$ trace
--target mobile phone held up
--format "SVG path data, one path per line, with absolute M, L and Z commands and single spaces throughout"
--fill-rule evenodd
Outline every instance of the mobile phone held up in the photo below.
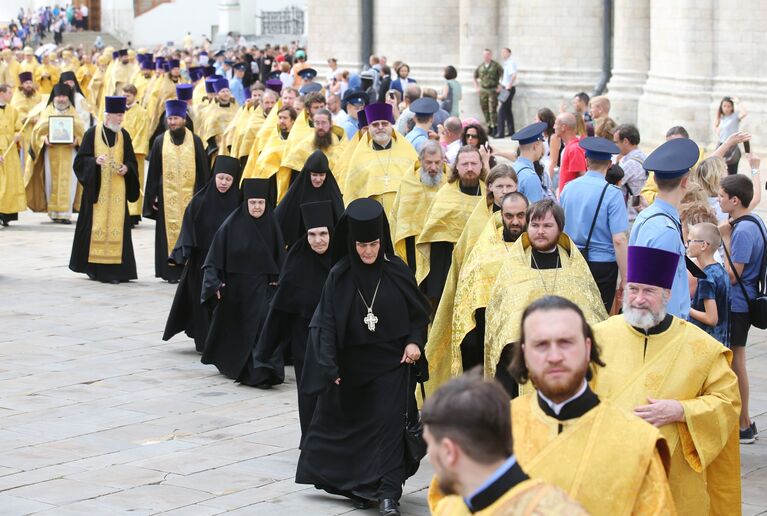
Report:
M 744 149 L 746 154 L 749 154 L 751 152 L 750 147 L 750 141 L 744 141 L 743 143 Z

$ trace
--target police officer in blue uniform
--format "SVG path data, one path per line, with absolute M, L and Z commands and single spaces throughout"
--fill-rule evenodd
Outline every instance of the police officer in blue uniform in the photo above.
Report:
M 540 160 L 545 151 L 543 143 L 543 132 L 547 126 L 545 122 L 538 122 L 529 125 L 512 135 L 511 139 L 518 142 L 520 154 L 513 165 L 518 177 L 518 191 L 524 195 L 531 204 L 544 198 L 544 192 L 541 180 L 534 168 L 534 162 Z
M 322 85 L 313 81 L 317 75 L 317 71 L 312 68 L 305 68 L 297 72 L 298 76 L 304 81 L 299 90 L 299 94 L 304 95 L 310 93 L 319 91 L 322 89 Z
M 700 155 L 699 148 L 692 140 L 685 138 L 678 138 L 667 141 L 649 155 L 642 166 L 648 171 L 653 171 L 658 188 L 658 193 L 654 203 L 639 213 L 634 223 L 628 245 L 657 248 L 678 254 L 680 257 L 671 291 L 671 295 L 667 308 L 668 313 L 687 320 L 690 308 L 690 297 L 687 272 L 688 268 L 694 275 L 699 273 L 686 257 L 686 250 L 682 235 L 681 222 L 678 210 L 688 186 L 689 172 L 698 160 Z
M 621 190 L 606 181 L 605 176 L 612 163 L 612 155 L 621 152 L 616 144 L 604 138 L 589 137 L 582 140 L 579 144 L 584 150 L 587 163 L 587 173 L 567 183 L 560 197 L 560 201 L 565 213 L 565 231 L 581 251 L 586 259 L 600 292 L 606 310 L 609 314 L 615 297 L 618 276 L 620 272 L 621 285 L 625 285 L 627 260 L 627 231 L 629 227 L 627 209 Z
M 347 90 L 344 94 L 342 100 L 341 107 L 350 116 L 339 125 L 345 130 L 347 138 L 351 140 L 359 129 L 359 116 L 364 114 L 364 108 L 369 102 L 367 93 L 357 90 Z
M 424 97 L 416 100 L 412 102 L 409 108 L 414 114 L 415 125 L 412 130 L 407 133 L 406 138 L 413 146 L 418 153 L 424 144 L 429 138 L 429 131 L 433 121 L 434 115 L 440 108 L 438 103 L 434 98 Z

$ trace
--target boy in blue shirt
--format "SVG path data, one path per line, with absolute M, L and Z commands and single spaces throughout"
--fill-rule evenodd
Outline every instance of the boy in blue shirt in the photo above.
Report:
M 754 195 L 753 182 L 744 175 L 738 174 L 722 178 L 718 198 L 722 210 L 730 219 L 719 226 L 727 255 L 725 266 L 729 276 L 731 286 L 730 307 L 730 340 L 733 357 L 732 367 L 738 377 L 742 404 L 740 420 L 740 443 L 751 444 L 759 434 L 750 418 L 748 409 L 749 385 L 746 367 L 745 348 L 749 330 L 752 324 L 749 312 L 749 300 L 757 298 L 760 271 L 762 267 L 765 249 L 765 227 L 760 217 L 752 215 L 749 207 Z
M 729 348 L 729 313 L 730 281 L 724 267 L 715 260 L 714 255 L 721 244 L 721 236 L 715 224 L 703 222 L 693 226 L 689 232 L 687 243 L 687 253 L 689 257 L 694 259 L 706 275 L 706 279 L 698 279 L 694 294 L 691 300 L 691 306 L 689 317 L 691 322 L 705 331 Z

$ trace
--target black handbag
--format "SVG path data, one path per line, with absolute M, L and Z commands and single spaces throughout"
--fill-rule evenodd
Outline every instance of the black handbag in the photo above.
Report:
M 747 293 L 742 279 L 735 268 L 730 255 L 726 247 L 724 247 L 725 253 L 732 271 L 743 294 L 744 298 L 747 302 L 749 307 L 749 318 L 752 325 L 759 329 L 767 329 L 767 292 L 767 281 L 765 277 L 767 276 L 767 238 L 762 227 L 754 217 L 750 215 L 745 215 L 733 223 L 733 227 L 742 220 L 750 221 L 757 225 L 762 236 L 764 244 L 763 253 L 763 257 L 758 278 L 757 290 L 757 294 L 754 299 L 750 299 Z
M 583 257 L 588 263 L 589 259 L 589 250 L 590 244 L 600 210 L 602 204 L 607 190 L 610 185 L 608 182 L 604 187 L 601 193 L 591 224 L 585 245 L 581 251 Z
M 408 417 L 410 373 L 412 365 L 408 366 L 407 395 L 404 416 L 405 458 L 408 466 L 417 468 L 420 462 L 427 455 L 427 446 L 423 438 L 423 425 L 420 419 L 420 414 L 417 420 L 411 422 Z M 422 397 L 425 401 L 425 390 L 423 382 L 417 382 L 420 386 Z

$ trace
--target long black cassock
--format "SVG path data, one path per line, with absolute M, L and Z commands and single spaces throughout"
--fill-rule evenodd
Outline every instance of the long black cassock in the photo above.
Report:
M 216 232 L 229 215 L 240 206 L 239 173 L 232 171 L 233 183 L 226 193 L 219 192 L 215 183 L 215 173 L 206 185 L 195 195 L 185 211 L 179 238 L 169 260 L 180 266 L 184 267 L 168 318 L 162 340 L 166 341 L 183 330 L 189 338 L 194 339 L 196 350 L 202 354 L 209 329 L 212 309 L 215 305 L 214 300 L 201 304 L 200 299 L 202 288 L 202 268 Z
M 261 217 L 255 218 L 248 213 L 247 196 L 241 207 L 229 216 L 216 233 L 203 267 L 202 303 L 216 299 L 216 291 L 222 292 L 214 311 L 202 358 L 202 363 L 215 365 L 224 376 L 237 380 L 252 369 L 252 350 L 255 345 L 275 289 L 269 284 L 277 282 L 285 255 L 284 244 L 275 220 L 268 207 Z M 247 195 L 247 180 L 243 186 Z
M 272 385 L 282 383 L 284 378 L 283 349 L 288 348 L 293 361 L 298 394 L 298 406 L 302 435 L 306 432 L 314 410 L 317 396 L 304 394 L 301 389 L 301 379 L 305 357 L 309 323 L 319 302 L 323 287 L 331 267 L 331 253 L 329 249 L 322 255 L 313 251 L 305 234 L 294 243 L 289 251 L 280 276 L 278 288 L 272 300 L 268 315 L 254 351 L 254 371 L 249 380 L 255 386 L 263 384 Z M 301 204 L 302 217 L 310 229 L 325 227 L 332 233 L 334 222 L 332 201 Z
M 336 229 L 334 245 L 348 245 L 348 253 L 333 266 L 326 281 L 319 304 L 311 321 L 301 388 L 305 394 L 319 394 L 311 423 L 302 440 L 296 475 L 296 483 L 311 484 L 330 493 L 366 500 L 400 499 L 403 482 L 416 471 L 405 462 L 404 424 L 405 412 L 411 420 L 416 415 L 414 389 L 417 374 L 422 381 L 428 379 L 428 368 L 424 356 L 413 366 L 400 363 L 407 343 L 415 343 L 423 350 L 428 322 L 429 304 L 417 287 L 413 273 L 392 251 L 388 225 L 379 234 L 382 243 L 376 264 L 365 266 L 354 249 L 354 240 L 369 242 L 376 238 L 356 238 L 345 234 L 349 211 L 355 203 L 376 201 L 361 199 L 352 203 Z M 367 306 L 375 295 L 373 311 L 377 319 L 374 332 L 367 325 Z M 333 383 L 339 377 L 340 384 Z
M 86 130 L 73 164 L 73 168 L 78 180 L 83 186 L 82 200 L 75 231 L 69 267 L 74 272 L 86 273 L 93 279 L 105 282 L 112 281 L 126 281 L 137 278 L 136 265 L 131 236 L 131 227 L 127 204 L 125 203 L 125 216 L 123 224 L 122 259 L 121 264 L 109 264 L 89 263 L 89 257 L 94 210 L 93 206 L 98 200 L 101 187 L 101 166 L 96 163 L 95 148 L 96 129 L 102 126 L 98 125 Z M 123 162 L 129 170 L 124 177 L 126 201 L 135 202 L 139 196 L 139 186 L 137 170 L 137 163 L 130 136 L 126 129 L 121 129 L 123 148 Z M 99 135 L 111 148 L 115 143 L 116 133 L 104 127 L 103 134 Z
M 155 139 L 150 150 L 148 171 L 145 189 L 143 212 L 144 217 L 156 220 L 155 237 L 155 276 L 170 281 L 179 280 L 183 270 L 183 266 L 175 266 L 168 262 L 169 256 L 165 220 L 163 189 L 163 151 L 164 133 Z M 195 169 L 194 193 L 198 192 L 207 182 L 209 177 L 209 168 L 203 145 L 199 137 L 192 134 L 194 143 L 194 164 L 187 164 Z M 186 128 L 182 130 L 170 132 L 172 142 L 176 145 L 182 145 L 184 141 Z M 156 199 L 157 209 L 154 205 Z
M 335 178 L 329 167 L 327 156 L 320 150 L 316 150 L 308 157 L 303 168 L 275 210 L 275 214 L 281 229 L 286 245 L 291 246 L 299 239 L 304 232 L 304 226 L 301 220 L 301 205 L 314 202 L 328 201 L 332 203 L 334 224 L 339 220 L 344 210 L 343 197 Z M 311 179 L 311 172 L 325 174 L 325 180 L 319 188 L 313 186 Z

